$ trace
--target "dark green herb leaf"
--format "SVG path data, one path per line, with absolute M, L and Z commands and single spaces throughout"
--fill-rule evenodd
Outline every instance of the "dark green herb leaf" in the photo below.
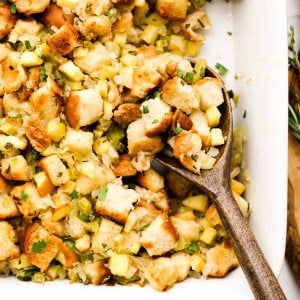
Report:
M 188 72 L 183 70 L 177 69 L 177 74 L 180 78 L 184 79 L 187 83 L 192 84 L 194 80 L 194 74 L 192 72 Z
M 47 245 L 47 243 L 43 240 L 45 239 L 42 239 L 37 242 L 35 242 L 32 246 L 32 252 L 37 253 L 42 253 L 42 252 Z
M 82 212 L 80 212 L 79 217 L 79 219 L 85 222 L 88 222 L 89 220 L 89 216 L 86 214 Z
M 143 110 L 143 114 L 145 114 L 149 113 L 149 107 L 145 105 L 143 105 L 142 110 Z
M 79 195 L 78 191 L 74 189 L 69 195 L 70 197 L 74 199 L 78 199 Z
M 106 196 L 107 196 L 108 188 L 107 186 L 102 186 L 104 187 L 101 187 L 98 191 L 97 199 L 101 201 L 105 200 Z
M 180 125 L 177 125 L 176 128 L 175 126 L 173 130 L 176 135 L 182 132 L 182 129 Z
M 39 160 L 40 159 L 40 155 L 39 152 L 34 149 L 32 150 L 28 153 L 27 158 L 28 162 L 31 163 Z
M 31 48 L 32 50 L 31 45 L 29 40 L 25 40 L 24 44 L 25 43 L 26 50 L 31 50 Z
M 300 64 L 299 60 L 298 55 L 295 49 L 295 42 L 294 31 L 294 27 L 290 25 L 290 29 L 288 35 L 288 45 L 289 55 L 288 59 L 289 65 L 290 65 L 299 71 L 300 71 Z
M 224 76 L 228 71 L 228 69 L 226 67 L 219 63 L 216 63 L 215 67 L 218 71 L 218 73 L 222 76 Z
M 10 117 L 13 119 L 21 119 L 22 117 L 22 115 L 21 114 L 17 114 L 17 115 Z
M 195 240 L 194 242 L 193 242 L 188 246 L 187 250 L 194 253 L 197 252 L 201 252 L 198 244 Z
M 16 14 L 17 10 L 16 9 L 16 5 L 13 3 L 11 3 L 10 7 L 10 11 L 12 14 Z
M 7 143 L 6 143 L 4 147 L 5 149 L 9 149 L 13 148 L 13 144 L 9 142 Z
M 152 122 L 152 124 L 155 124 L 159 122 L 159 120 L 158 119 L 154 119 Z
M 40 71 L 40 80 L 43 81 L 47 78 L 46 70 L 43 66 Z
M 160 92 L 158 91 L 156 91 L 153 93 L 153 97 L 156 98 L 160 98 Z
M 21 199 L 22 201 L 26 201 L 28 197 L 28 195 L 25 191 L 21 191 Z

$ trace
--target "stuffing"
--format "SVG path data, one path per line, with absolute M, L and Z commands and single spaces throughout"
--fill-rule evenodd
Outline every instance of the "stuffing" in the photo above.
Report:
M 13 3 L 15 3 L 17 11 L 20 13 L 25 13 L 23 14 L 29 15 L 43 12 L 49 5 L 50 4 L 50 0 L 33 0 L 29 1 L 23 0 L 12 0 Z
M 54 154 L 49 156 L 45 157 L 40 160 L 40 165 L 41 167 L 45 172 L 49 178 L 53 185 L 58 186 L 62 185 L 68 182 L 70 178 L 69 179 L 69 174 L 67 169 L 66 167 L 61 160 L 57 155 Z
M 0 194 L 0 221 L 3 220 L 17 216 L 21 215 L 20 214 L 20 213 L 17 206 L 15 202 L 11 197 L 6 194 Z
M 55 33 L 49 38 L 48 38 L 46 42 L 50 49 L 50 50 L 59 55 L 64 55 L 62 56 L 69 54 L 77 45 L 78 47 L 78 34 L 74 27 L 73 26 L 69 24 L 65 24 Z
M 206 14 L 203 10 L 199 10 L 189 14 L 185 21 L 182 23 L 181 27 L 184 32 L 185 37 L 190 40 L 199 42 L 203 42 L 204 38 L 204 34 L 198 31 L 202 30 L 206 30 L 210 29 L 211 26 L 210 21 Z
M 166 131 L 170 126 L 172 122 L 172 118 L 171 107 L 167 104 L 158 98 L 153 98 L 155 99 L 150 99 L 143 102 L 140 107 L 142 114 L 142 118 L 144 122 L 146 130 L 146 134 L 148 137 L 157 136 Z
M 156 136 L 157 137 L 147 137 L 146 134 L 146 129 L 144 123 L 142 119 L 139 119 L 135 121 L 131 123 L 130 123 L 127 129 L 128 148 L 128 152 L 130 156 L 135 156 L 140 152 L 146 152 L 150 154 L 155 154 L 162 150 L 163 146 L 162 142 L 160 137 Z
M 190 255 L 187 253 L 182 251 L 180 252 L 175 253 L 170 257 L 172 262 L 175 267 L 175 268 L 177 275 L 177 282 L 182 281 L 187 278 L 190 270 Z
M 16 15 L 12 14 L 10 10 L 10 6 L 7 4 L 0 3 L 0 40 L 10 33 L 15 24 L 17 19 Z
M 135 168 L 131 162 L 129 155 L 125 154 L 124 154 L 119 157 L 119 161 L 114 165 L 113 172 L 115 176 L 120 177 L 124 177 L 135 176 L 137 172 L 136 168 Z
M 25 18 L 27 19 L 18 19 L 8 38 L 8 42 L 15 44 L 18 41 L 22 41 L 20 42 L 25 43 L 25 41 L 29 41 L 31 47 L 35 47 L 40 41 L 39 32 L 43 29 L 43 25 L 35 20 L 36 19 L 29 18 Z
M 93 191 L 98 189 L 102 186 L 112 182 L 116 179 L 116 177 L 111 169 L 111 168 L 104 166 L 96 166 L 94 175 L 95 174 L 94 178 L 91 178 L 85 175 L 79 175 L 76 181 L 76 189 L 80 194 L 85 195 L 89 194 Z
M 57 221 L 53 221 L 53 213 L 51 209 L 47 209 L 46 211 L 39 213 L 39 216 L 38 216 L 41 222 L 41 225 L 48 230 L 50 234 L 54 234 L 58 236 L 62 237 L 66 235 L 64 223 L 62 222 Z
M 142 231 L 141 242 L 142 246 L 147 250 L 147 252 L 150 256 L 161 255 L 166 253 L 174 248 L 176 244 L 178 237 L 177 233 L 175 229 L 166 214 L 161 214 L 156 217 L 145 230 Z
M 176 216 L 171 216 L 170 218 L 171 222 L 175 228 L 179 235 L 179 237 L 184 239 L 188 241 L 199 240 L 200 236 L 200 231 L 202 228 L 200 223 L 194 220 L 186 220 Z
M 43 14 L 43 18 L 46 24 L 51 27 L 52 26 L 59 28 L 66 24 L 73 24 L 74 16 L 75 15 L 70 12 L 71 13 L 66 13 L 62 8 L 56 5 L 51 3 Z
M 163 291 L 173 286 L 174 284 L 177 280 L 177 274 L 176 269 L 171 259 L 166 257 L 160 257 L 150 262 L 150 264 L 145 268 L 143 273 L 145 277 L 151 286 L 155 289 L 159 291 Z
M 223 277 L 229 270 L 238 266 L 238 260 L 231 246 L 227 242 L 223 242 L 221 245 L 217 245 L 209 250 L 206 254 L 206 262 L 202 270 L 202 274 L 206 277 L 210 276 L 215 277 Z
M 129 29 L 133 27 L 133 16 L 131 12 L 126 10 L 127 11 L 122 12 L 118 20 L 114 23 L 113 28 L 113 32 L 125 32 Z
M 144 65 L 135 68 L 133 74 L 133 86 L 129 94 L 133 97 L 140 98 L 144 98 L 156 87 L 161 83 L 163 79 L 161 75 L 157 70 L 153 68 L 149 68 L 149 66 Z
M 208 137 L 210 133 L 210 127 L 208 126 L 208 122 L 205 113 L 202 111 L 196 111 L 190 115 L 190 120 L 192 121 L 193 127 L 192 127 L 194 131 L 198 133 L 201 137 Z
M 65 242 L 62 245 L 62 247 L 57 255 L 56 260 L 58 260 L 66 269 L 70 269 L 74 267 L 74 263 L 75 264 L 79 261 L 79 257 L 77 253 Z
M 31 218 L 35 216 L 39 213 L 51 207 L 53 207 L 53 203 L 50 195 L 48 195 L 41 197 L 38 192 L 34 184 L 29 182 L 22 185 L 14 186 L 11 191 L 11 194 L 16 201 L 19 210 L 25 219 Z
M 31 108 L 28 102 L 26 101 L 21 102 L 19 101 L 16 93 L 5 93 L 3 97 L 2 105 L 3 107 L 3 112 L 6 114 L 8 114 L 8 112 L 22 115 L 26 115 L 32 112 Z
M 3 193 L 8 193 L 10 189 L 9 183 L 0 175 L 0 195 L 1 193 L 5 194 Z
M 120 223 L 125 223 L 129 213 L 133 208 L 133 204 L 139 199 L 139 195 L 134 190 L 130 189 L 126 189 L 120 185 L 109 183 L 108 185 L 101 188 L 98 193 L 98 198 L 95 207 L 96 212 L 102 215 L 107 216 L 116 221 Z M 105 194 L 103 196 L 99 197 L 101 191 L 105 191 Z
M 12 225 L 5 221 L 0 221 L 0 238 L 1 242 L 0 253 L 0 261 L 4 261 L 5 260 L 14 258 L 19 257 L 20 253 L 20 251 L 19 247 L 15 244 L 17 241 L 17 237 Z
M 65 231 L 66 235 L 71 237 L 74 239 L 78 239 L 83 237 L 86 233 L 85 222 L 79 219 L 78 217 L 74 216 L 70 216 L 65 223 Z
M 200 99 L 200 106 L 201 110 L 206 111 L 209 107 L 213 106 L 217 106 L 221 105 L 224 101 L 223 92 L 222 93 L 223 84 L 219 79 L 208 77 L 206 77 L 196 82 L 193 86 L 194 91 L 199 99 Z
M 174 146 L 174 156 L 179 159 L 182 164 L 187 168 L 192 171 L 198 173 L 200 172 L 201 162 L 199 158 L 201 151 L 202 144 L 202 140 L 199 134 L 193 132 L 187 131 L 182 131 L 175 137 Z
M 83 269 L 87 277 L 90 281 L 92 283 L 95 285 L 98 285 L 103 283 L 108 279 L 110 275 L 110 271 L 109 270 L 102 261 L 90 262 L 89 263 L 88 261 L 84 263 Z
M 123 127 L 127 127 L 131 122 L 135 121 L 141 117 L 142 115 L 140 108 L 140 105 L 135 103 L 124 103 L 120 105 L 119 105 L 115 111 L 114 112 L 114 118 L 115 122 L 116 122 Z
M 51 194 L 55 189 L 55 187 L 51 182 L 49 178 L 45 172 L 43 171 L 42 171 L 33 175 L 33 179 L 35 183 L 37 190 L 40 196 L 43 197 L 47 195 L 47 194 Z
M 35 266 L 39 268 L 42 273 L 47 269 L 51 262 L 56 256 L 57 254 L 62 248 L 63 243 L 62 240 L 54 235 L 52 235 L 43 227 L 38 223 L 33 223 L 27 227 L 25 235 L 24 244 L 24 250 L 28 257 L 30 262 Z
M 213 204 L 211 204 L 208 208 L 205 213 L 205 218 L 214 226 L 218 225 L 222 225 L 222 222 L 220 218 L 219 214 L 215 205 Z
M 152 168 L 151 168 L 147 170 L 138 174 L 136 178 L 137 182 L 143 187 L 153 192 L 157 192 L 163 189 L 164 187 L 164 177 Z
M 63 146 L 68 148 L 69 151 L 77 155 L 86 155 L 90 153 L 91 153 L 92 149 L 93 141 L 93 133 L 80 130 L 76 130 L 68 127 L 65 138 L 63 139 L 62 144 Z
M 111 31 L 111 27 L 112 25 L 110 20 L 109 17 L 105 16 L 106 15 L 103 15 L 99 16 L 92 16 L 88 17 L 84 23 L 84 29 L 80 31 L 85 37 L 89 39 L 93 39 L 97 37 L 101 37 L 106 35 L 110 33 Z
M 26 135 L 34 149 L 35 149 L 39 152 L 40 152 L 44 151 L 47 147 L 51 145 L 51 140 L 46 130 L 46 125 L 44 121 L 39 119 L 38 117 L 32 116 L 31 115 L 24 123 L 24 127 Z
M 15 92 L 16 91 L 20 89 L 23 84 L 25 84 L 27 77 L 26 73 L 23 67 L 20 63 L 19 61 L 19 57 L 17 52 L 10 52 L 4 59 L 1 63 L 2 81 L 3 79 L 4 92 L 9 93 Z
M 185 19 L 186 17 L 188 8 L 190 4 L 188 0 L 159 0 L 157 1 L 156 2 L 156 10 L 160 16 L 172 21 L 180 21 Z
M 121 253 L 123 254 L 116 254 L 110 257 L 109 261 L 108 266 L 112 274 L 118 276 L 126 278 L 130 278 L 134 276 L 136 274 L 137 270 L 137 269 L 134 265 L 132 258 L 132 256 L 125 254 Z
M 98 253 L 103 255 L 106 256 L 110 256 L 115 248 L 116 243 L 115 242 L 114 237 L 119 234 L 122 230 L 122 226 L 119 225 L 112 221 L 108 219 L 102 218 L 101 221 L 100 228 L 99 226 L 99 231 L 92 236 L 92 242 L 91 249 L 94 253 Z
M 192 122 L 190 117 L 189 117 L 184 113 L 181 110 L 177 109 L 173 115 L 172 123 L 172 127 L 173 129 L 177 127 L 178 126 L 183 129 L 186 130 L 190 130 L 193 126 L 193 122 Z
M 97 121 L 101 116 L 103 112 L 103 102 L 99 92 L 94 89 L 83 89 L 85 90 L 75 91 L 71 92 L 66 104 L 66 116 L 67 120 L 72 128 L 78 129 L 83 126 L 89 125 Z
M 62 95 L 60 89 L 55 81 L 48 77 L 46 84 L 35 91 L 31 95 L 29 99 L 30 106 L 33 111 L 39 115 L 39 117 L 47 123 L 51 120 L 58 117 L 62 109 Z
M 141 246 L 140 243 L 140 233 L 135 231 L 131 231 L 127 232 L 123 232 L 116 236 L 115 239 L 116 245 L 116 249 L 118 253 L 131 254 L 137 254 L 139 251 Z
M 1 160 L 1 173 L 3 177 L 9 180 L 20 181 L 26 181 L 30 180 L 30 176 L 28 164 L 24 157 L 22 155 L 18 155 L 10 158 L 6 158 Z
M 182 79 L 178 77 L 173 78 L 168 80 L 163 86 L 161 92 L 161 99 L 168 104 L 175 107 L 188 114 L 198 109 L 200 104 L 199 99 L 196 95 L 192 86 L 183 83 Z

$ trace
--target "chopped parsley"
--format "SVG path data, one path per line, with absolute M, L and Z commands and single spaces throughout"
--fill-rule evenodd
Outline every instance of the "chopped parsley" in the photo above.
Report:
M 16 14 L 17 10 L 16 11 L 16 6 L 13 2 L 10 6 L 10 11 L 12 14 Z
M 31 163 L 39 160 L 40 159 L 40 155 L 39 152 L 34 149 L 28 153 L 27 159 L 29 163 Z
M 26 201 L 28 197 L 28 195 L 25 191 L 21 191 L 21 199 L 22 201 Z
M 159 120 L 158 119 L 154 119 L 152 122 L 152 124 L 155 124 L 159 122 Z
M 177 75 L 188 83 L 191 84 L 193 83 L 194 79 L 194 73 L 185 71 L 183 70 L 177 69 Z
M 74 189 L 69 195 L 70 197 L 74 199 L 78 199 L 79 195 L 78 191 Z
M 40 73 L 40 80 L 43 81 L 47 78 L 46 70 L 43 66 L 43 68 L 41 68 Z
M 188 246 L 187 250 L 194 253 L 197 252 L 201 252 L 198 244 L 195 240 L 194 242 L 193 242 Z
M 86 214 L 82 212 L 80 212 L 79 217 L 79 219 L 85 222 L 88 222 L 89 220 L 89 216 Z
M 32 48 L 29 40 L 25 40 L 24 44 L 25 43 L 26 50 L 31 50 Z
M 180 125 L 178 124 L 179 125 L 175 126 L 173 130 L 175 134 L 176 135 L 182 132 L 182 129 Z
M 219 63 L 216 63 L 215 67 L 218 71 L 218 73 L 222 76 L 224 76 L 228 71 L 228 69 L 226 67 Z
M 37 253 L 42 253 L 42 252 L 47 245 L 47 244 L 44 239 L 42 239 L 38 241 L 34 243 L 33 243 L 32 247 L 31 251 L 32 249 L 32 252 Z
M 98 190 L 97 199 L 101 201 L 105 200 L 106 196 L 107 196 L 108 188 L 107 186 L 104 186 L 102 187 Z
M 149 107 L 145 105 L 143 105 L 142 110 L 143 110 L 143 114 L 145 114 L 149 113 Z
M 13 144 L 9 142 L 7 143 L 6 143 L 4 147 L 5 149 L 9 149 L 13 148 Z
M 156 98 L 160 98 L 160 92 L 158 91 L 156 91 L 153 93 L 153 97 Z
M 22 115 L 21 114 L 17 114 L 17 115 L 10 117 L 13 119 L 21 119 L 22 117 Z
M 101 244 L 104 249 L 108 246 L 107 245 L 106 243 L 103 243 Z

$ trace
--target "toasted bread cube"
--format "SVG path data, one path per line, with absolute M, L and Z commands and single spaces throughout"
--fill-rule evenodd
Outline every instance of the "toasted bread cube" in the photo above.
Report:
M 147 280 L 151 286 L 153 288 L 159 291 L 163 291 L 173 286 L 174 284 L 177 280 L 177 274 L 176 269 L 173 263 L 170 258 L 164 257 L 160 257 L 150 262 L 150 264 L 146 267 L 144 271 L 144 275 Z
M 52 235 L 43 227 L 37 223 L 33 223 L 28 226 L 25 233 L 24 244 L 24 250 L 32 264 L 40 269 L 41 273 L 42 272 L 46 271 L 51 262 L 56 256 L 63 246 L 62 240 L 54 235 Z
M 140 152 L 146 152 L 150 154 L 155 154 L 162 150 L 163 146 L 162 142 L 160 137 L 156 136 L 157 137 L 147 137 L 146 134 L 146 129 L 144 123 L 142 119 L 139 119 L 129 124 L 127 131 L 128 145 L 129 155 L 134 156 L 135 156 Z
M 175 77 L 170 79 L 164 84 L 162 88 L 161 95 L 162 100 L 168 104 L 177 108 L 188 114 L 194 111 L 199 109 L 199 98 L 195 95 L 193 87 L 190 85 L 184 85 L 179 77 Z
M 161 255 L 166 253 L 175 247 L 178 237 L 177 233 L 175 229 L 167 216 L 162 214 L 157 216 L 146 229 L 142 232 L 141 241 L 142 246 L 146 249 L 148 254 L 151 256 L 157 255 Z
M 10 218 L 21 215 L 14 200 L 9 196 L 5 194 L 0 194 L 0 220 L 4 220 Z
M 27 162 L 23 156 L 22 155 L 18 155 L 10 158 L 2 159 L 1 164 L 1 173 L 3 177 L 9 180 L 23 181 L 27 181 L 30 180 L 30 176 L 29 169 Z
M 211 204 L 205 213 L 205 218 L 210 222 L 212 226 L 221 225 L 222 225 L 222 222 L 218 213 L 216 206 L 213 204 Z
M 44 121 L 39 118 L 34 116 L 30 116 L 27 120 L 24 121 L 24 127 L 26 135 L 34 149 L 35 149 L 39 152 L 40 152 L 44 151 L 47 147 L 51 145 L 51 140 L 46 130 L 46 125 Z
M 15 244 L 17 241 L 17 237 L 12 225 L 5 221 L 0 221 L 0 238 L 1 242 L 0 253 L 0 261 L 4 261 L 8 259 L 12 259 L 20 256 L 20 251 L 19 247 Z
M 114 112 L 114 120 L 119 124 L 124 127 L 129 126 L 127 125 L 134 121 L 135 121 L 141 117 L 143 115 L 142 114 L 140 110 L 140 105 L 135 103 L 122 103 Z
M 6 193 L 8 192 L 10 187 L 9 186 L 8 182 L 0 175 L 0 193 Z
M 111 21 L 108 16 L 102 15 L 100 16 L 91 16 L 87 18 L 84 24 L 84 29 L 82 33 L 87 37 L 93 36 L 104 36 L 110 33 L 112 24 Z
M 175 267 L 175 268 L 177 275 L 177 282 L 178 282 L 182 281 L 188 277 L 190 269 L 190 256 L 188 253 L 182 252 L 176 252 L 171 256 L 171 260 Z
M 89 234 L 85 234 L 85 235 L 75 241 L 75 246 L 78 251 L 83 252 L 87 251 L 90 247 L 91 242 L 91 238 Z
M 54 34 L 49 38 L 46 42 L 50 49 L 50 50 L 59 55 L 63 56 L 69 54 L 78 44 L 78 34 L 74 27 L 73 26 L 69 24 L 65 24 Z
M 61 7 L 66 7 L 72 9 L 70 10 L 75 10 L 79 4 L 79 0 L 57 0 L 57 5 Z
M 224 144 L 225 142 L 224 137 L 222 133 L 222 130 L 219 128 L 212 128 L 210 133 L 211 139 L 211 146 L 219 146 Z
M 54 154 L 47 157 L 42 158 L 40 161 L 40 165 L 42 169 L 43 169 L 48 176 L 53 185 L 58 186 L 62 185 L 69 181 L 69 174 L 66 167 L 57 155 Z
M 110 272 L 109 270 L 102 261 L 90 262 L 86 261 L 84 264 L 83 269 L 87 277 L 91 282 L 92 284 L 97 285 L 101 284 L 102 283 L 110 276 Z
M 181 21 L 185 19 L 187 15 L 187 11 L 189 6 L 189 1 L 185 0 L 159 0 L 157 1 L 156 2 L 156 10 L 159 15 L 169 20 L 174 21 Z
M 164 188 L 164 178 L 158 172 L 151 168 L 146 171 L 137 175 L 137 182 L 142 186 L 150 190 L 150 191 L 157 192 L 162 189 Z
M 131 261 L 130 256 L 126 254 L 116 254 L 111 257 L 110 257 L 108 266 L 110 270 L 113 275 L 121 276 L 126 278 L 130 278 L 131 277 L 136 273 L 137 269 L 133 264 Z
M 221 81 L 215 78 L 208 77 L 204 77 L 204 78 L 196 82 L 193 86 L 195 92 L 199 98 L 200 100 L 200 106 L 201 110 L 206 111 L 209 107 L 213 106 L 217 106 L 221 105 L 224 101 L 222 90 L 223 85 Z
M 136 169 L 131 162 L 129 155 L 125 154 L 124 154 L 120 156 L 119 159 L 118 163 L 114 166 L 113 173 L 114 171 L 115 176 L 120 177 L 125 177 L 132 176 L 136 175 L 137 171 Z
M 75 130 L 71 128 L 68 128 L 67 131 L 66 135 L 63 141 L 64 145 L 68 147 L 69 151 L 75 154 L 84 155 L 86 155 L 92 151 L 93 139 L 93 133 L 80 130 Z
M 74 19 L 74 15 L 71 13 L 67 13 L 60 7 L 56 5 L 51 3 L 46 10 L 43 15 L 43 18 L 48 25 L 49 23 L 49 26 L 54 26 L 58 28 L 59 28 L 65 24 L 72 24 Z M 59 2 L 61 1 L 57 1 L 57 3 Z
M 11 2 L 14 2 L 16 6 L 16 8 L 19 13 L 23 13 L 27 15 L 29 15 L 43 12 L 48 6 L 50 2 L 50 0 L 33 0 L 29 1 L 23 0 L 14 0 Z
M 209 136 L 210 132 L 210 127 L 209 127 L 207 118 L 204 112 L 203 112 L 199 110 L 195 112 L 190 115 L 190 120 L 192 121 L 193 125 L 192 129 L 193 128 L 196 132 L 198 132 L 201 137 L 204 137 Z
M 1 19 L 0 26 L 0 40 L 10 33 L 16 22 L 17 17 L 16 16 L 16 15 L 11 13 L 10 8 L 10 7 L 7 3 L 6 5 L 2 4 L 0 7 L 0 21 Z
M 88 89 L 84 90 L 76 91 L 72 91 L 67 101 L 66 108 L 66 116 L 69 123 L 73 128 L 78 129 L 83 126 L 89 125 L 97 121 L 101 116 L 103 112 L 103 101 L 99 93 L 94 89 Z
M 106 194 L 104 199 L 98 199 L 96 203 L 95 208 L 96 212 L 102 215 L 105 215 L 116 221 L 120 223 L 125 223 L 127 219 L 129 213 L 133 208 L 133 204 L 139 199 L 139 195 L 135 191 L 131 189 L 126 189 L 118 184 L 109 183 L 106 187 Z
M 74 267 L 75 266 L 73 265 L 79 261 L 79 257 L 77 253 L 66 243 L 64 242 L 61 249 L 58 253 L 56 258 L 65 268 L 70 269 Z
M 223 244 L 217 245 L 209 250 L 206 254 L 206 262 L 202 270 L 202 274 L 206 277 L 210 276 L 215 277 L 222 277 L 226 275 L 229 270 L 238 266 L 238 260 L 231 246 L 227 242 L 223 242 Z
M 170 218 L 171 222 L 176 229 L 178 233 L 180 238 L 189 241 L 198 240 L 200 236 L 201 224 L 200 224 L 194 220 L 188 220 L 175 216 L 171 216 Z

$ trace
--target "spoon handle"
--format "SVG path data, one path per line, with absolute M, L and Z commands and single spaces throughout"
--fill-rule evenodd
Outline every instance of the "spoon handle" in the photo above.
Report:
M 223 188 L 218 194 L 214 200 L 217 207 L 224 226 L 228 234 L 231 244 L 234 248 L 239 261 L 253 293 L 257 299 L 261 299 L 265 300 L 268 299 L 277 300 L 286 298 L 273 272 L 269 266 L 249 226 L 247 221 L 241 213 L 229 189 Z

